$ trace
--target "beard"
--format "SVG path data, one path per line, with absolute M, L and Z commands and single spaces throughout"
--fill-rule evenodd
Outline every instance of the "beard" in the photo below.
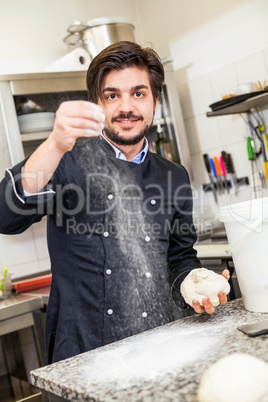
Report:
M 104 128 L 104 132 L 106 137 L 112 142 L 118 145 L 135 145 L 145 138 L 146 135 L 148 134 L 153 123 L 153 118 L 151 122 L 151 123 L 145 126 L 146 127 L 142 130 L 136 135 L 134 137 L 128 138 L 121 137 L 119 133 L 113 129 Z M 112 118 L 112 122 L 116 121 L 118 119 L 128 119 L 132 118 L 134 119 L 143 121 L 145 119 L 141 116 L 136 116 L 131 113 L 125 114 L 121 113 L 121 114 L 114 118 Z M 130 130 L 129 128 L 125 128 L 124 131 L 126 132 Z

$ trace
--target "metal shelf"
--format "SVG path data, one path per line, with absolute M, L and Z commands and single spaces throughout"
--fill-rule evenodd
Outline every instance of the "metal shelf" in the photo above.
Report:
M 38 73 L 20 74 L 4 75 L 0 75 L 0 82 L 8 82 L 12 95 L 38 94 L 42 93 L 74 91 L 86 90 L 86 71 L 77 71 L 73 72 L 54 72 Z
M 253 111 L 253 109 L 268 106 L 268 93 L 263 93 L 265 94 L 258 95 L 255 97 L 250 98 L 244 101 L 238 103 L 234 105 L 220 109 L 220 110 L 208 112 L 206 113 L 207 117 L 221 116 L 223 115 L 236 114 L 247 113 Z

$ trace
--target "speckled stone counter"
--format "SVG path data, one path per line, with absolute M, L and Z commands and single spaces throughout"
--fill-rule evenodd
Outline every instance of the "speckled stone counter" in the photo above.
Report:
M 238 324 L 251 323 L 268 319 L 268 313 L 253 313 L 245 310 L 241 298 L 227 303 L 227 305 L 218 307 L 215 313 L 211 316 L 206 314 L 190 316 L 169 324 L 124 340 L 30 372 L 32 384 L 57 396 L 55 400 L 103 402 L 109 401 L 132 402 L 144 401 L 165 402 L 171 401 L 190 402 L 196 402 L 196 393 L 202 372 L 221 357 L 234 352 L 244 352 L 268 361 L 268 335 L 251 338 L 237 329 Z M 224 381 L 228 381 L 228 373 L 223 373 Z

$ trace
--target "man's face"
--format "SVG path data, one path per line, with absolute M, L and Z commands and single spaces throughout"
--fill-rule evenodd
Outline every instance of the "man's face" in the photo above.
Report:
M 104 123 L 104 130 L 107 137 L 113 142 L 118 145 L 132 145 L 136 144 L 142 140 L 146 134 L 152 123 L 154 115 L 157 105 L 154 101 L 150 85 L 148 72 L 134 67 L 109 72 L 105 78 L 103 84 L 102 92 L 103 98 L 98 103 L 103 109 L 106 119 Z

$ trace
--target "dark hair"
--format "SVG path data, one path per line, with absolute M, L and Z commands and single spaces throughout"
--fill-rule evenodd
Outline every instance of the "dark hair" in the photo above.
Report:
M 92 61 L 87 72 L 87 78 L 88 100 L 97 104 L 98 99 L 102 99 L 102 85 L 105 77 L 110 71 L 117 70 L 121 70 L 130 67 L 136 67 L 148 71 L 151 88 L 155 103 L 160 96 L 164 80 L 164 68 L 158 55 L 152 48 L 143 48 L 136 43 L 127 41 L 120 41 L 107 47 L 98 54 Z

